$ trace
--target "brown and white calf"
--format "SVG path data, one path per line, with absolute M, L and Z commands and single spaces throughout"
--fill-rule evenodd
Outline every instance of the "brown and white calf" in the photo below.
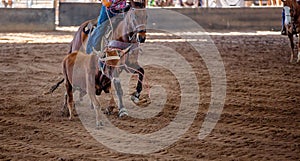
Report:
M 74 105 L 73 92 L 75 89 L 80 91 L 80 93 L 88 94 L 96 113 L 96 125 L 99 126 L 102 124 L 100 118 L 101 107 L 99 102 L 96 98 L 96 96 L 101 94 L 102 90 L 108 93 L 111 87 L 111 81 L 106 75 L 113 72 L 114 68 L 118 66 L 122 60 L 122 56 L 129 50 L 127 49 L 123 50 L 117 50 L 105 51 L 100 57 L 105 55 L 105 59 L 106 59 L 105 63 L 111 67 L 99 70 L 98 62 L 99 58 L 97 55 L 93 54 L 88 55 L 79 51 L 77 51 L 67 55 L 63 60 L 62 66 L 63 68 L 63 72 L 64 78 L 51 88 L 46 94 L 52 93 L 62 82 L 65 82 L 66 93 L 65 102 L 65 106 L 67 106 L 69 111 L 69 119 L 72 119 L 74 112 Z M 102 71 L 105 73 L 103 75 Z

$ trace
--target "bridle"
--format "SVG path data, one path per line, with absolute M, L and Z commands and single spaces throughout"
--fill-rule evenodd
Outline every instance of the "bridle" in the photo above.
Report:
M 128 37 L 130 42 L 134 40 L 133 38 L 139 33 L 146 32 L 146 25 L 145 23 L 137 24 L 135 23 L 138 22 L 136 18 L 137 18 L 134 14 L 135 11 L 144 11 L 147 9 L 143 8 L 131 8 L 129 12 L 128 13 L 130 18 L 131 19 L 127 20 L 128 18 L 125 19 L 125 23 L 130 25 L 130 28 L 132 29 L 127 29 L 132 32 L 126 34 L 128 34 Z M 131 35 L 129 34 L 131 33 Z

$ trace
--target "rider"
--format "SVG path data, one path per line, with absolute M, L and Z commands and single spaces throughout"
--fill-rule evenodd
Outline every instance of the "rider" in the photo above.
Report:
M 93 46 L 95 50 L 99 51 L 101 47 L 100 44 L 101 39 L 103 36 L 105 32 L 106 26 L 105 22 L 110 18 L 114 17 L 117 14 L 112 11 L 119 11 L 124 9 L 127 7 L 126 4 L 126 0 L 102 0 L 102 5 L 98 19 L 97 27 L 96 27 L 88 40 L 86 49 L 86 53 L 89 54 L 93 52 Z

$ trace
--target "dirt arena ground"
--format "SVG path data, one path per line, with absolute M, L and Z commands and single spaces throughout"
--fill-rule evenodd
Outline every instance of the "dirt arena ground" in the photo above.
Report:
M 237 35 L 215 34 L 211 36 L 223 59 L 227 78 L 227 93 L 225 105 L 219 121 L 213 131 L 203 140 L 198 139 L 198 133 L 209 106 L 211 86 L 208 71 L 201 57 L 183 42 L 159 42 L 179 52 L 189 62 L 196 74 L 201 95 L 199 110 L 193 123 L 186 133 L 176 142 L 167 148 L 151 154 L 145 155 L 124 154 L 110 149 L 99 143 L 89 134 L 78 118 L 71 121 L 61 115 L 61 108 L 63 103 L 64 87 L 60 87 L 53 95 L 43 95 L 61 76 L 61 62 L 68 50 L 68 44 L 74 32 L 60 31 L 46 33 L 0 33 L 0 84 L 0 160 L 154 160 L 285 160 L 300 160 L 300 64 L 289 63 L 289 50 L 287 37 L 276 35 Z M 116 114 L 108 116 L 112 123 L 121 129 L 134 133 L 150 133 L 158 130 L 168 124 L 176 114 L 180 102 L 178 84 L 171 73 L 165 70 L 149 66 L 144 69 L 150 85 L 154 82 L 163 86 L 169 95 L 163 110 L 153 118 L 144 120 L 131 118 L 119 119 Z M 153 36 L 149 35 L 148 39 L 166 39 L 166 37 Z M 146 97 L 145 91 L 141 97 Z

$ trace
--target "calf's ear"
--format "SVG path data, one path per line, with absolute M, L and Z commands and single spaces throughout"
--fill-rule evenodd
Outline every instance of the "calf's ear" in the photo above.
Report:
M 93 48 L 93 53 L 94 53 L 101 58 L 104 57 L 104 53 L 106 52 L 97 51 L 93 46 L 92 50 Z
M 125 53 L 129 52 L 129 51 L 132 46 L 131 44 L 130 46 L 125 49 L 122 50 L 122 53 L 125 54 Z

